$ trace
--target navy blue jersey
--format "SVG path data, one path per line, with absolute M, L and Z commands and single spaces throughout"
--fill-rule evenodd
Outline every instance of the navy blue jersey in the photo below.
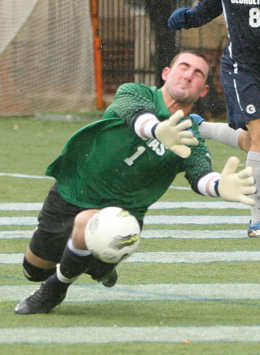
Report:
M 224 14 L 228 31 L 228 42 L 223 55 L 223 60 L 229 62 L 231 58 L 234 64 L 234 65 L 253 72 L 260 77 L 260 0 L 200 0 L 196 6 L 192 8 L 193 11 L 187 13 L 185 19 L 185 28 L 199 27 L 209 22 L 218 16 L 223 12 Z

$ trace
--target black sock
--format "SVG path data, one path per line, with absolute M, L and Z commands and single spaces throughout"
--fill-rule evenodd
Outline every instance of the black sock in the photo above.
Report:
M 55 274 L 49 277 L 47 281 L 47 283 L 50 287 L 51 285 L 52 290 L 56 291 L 58 293 L 66 293 L 66 292 L 68 288 L 71 284 L 72 283 L 64 283 L 59 280 L 57 276 L 57 273 L 55 273 Z
M 59 268 L 61 273 L 64 277 L 68 279 L 72 279 L 80 275 L 86 271 L 92 258 L 91 259 L 91 255 L 80 255 L 76 254 L 69 249 L 68 245 L 67 245 L 64 251 L 60 264 Z

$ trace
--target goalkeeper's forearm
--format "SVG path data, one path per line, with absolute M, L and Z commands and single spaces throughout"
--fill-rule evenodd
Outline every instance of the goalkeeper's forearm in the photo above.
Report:
M 192 186 L 193 190 L 198 193 L 205 196 L 217 197 L 221 197 L 219 196 L 218 187 L 218 183 L 221 177 L 221 174 L 217 172 L 209 172 L 198 179 L 196 183 Z
M 223 177 L 220 173 L 216 172 L 211 172 L 203 176 L 197 181 L 193 187 L 193 190 L 198 193 L 205 196 L 218 197 L 220 197 L 226 200 L 231 201 L 238 201 L 238 199 L 236 195 L 236 192 L 231 191 L 232 189 L 232 184 L 234 187 L 234 180 L 237 180 L 238 176 L 238 174 L 230 174 L 231 183 L 227 184 L 227 183 L 224 179 L 224 183 L 222 182 L 223 178 Z M 221 186 L 219 186 L 219 183 L 221 179 Z
M 236 157 L 230 157 L 224 167 L 222 174 L 217 173 L 213 172 L 206 174 L 199 179 L 193 188 L 197 192 L 203 195 L 215 197 L 220 197 L 227 201 L 240 202 L 252 206 L 256 203 L 252 198 L 247 195 L 253 195 L 256 191 L 254 176 L 253 178 L 252 173 L 252 168 L 248 167 L 236 173 L 239 163 L 239 159 Z
M 155 136 L 154 132 L 156 127 L 159 123 L 160 122 L 157 118 L 153 113 L 147 112 L 138 116 L 134 122 L 134 124 L 133 128 L 135 132 L 140 138 L 144 139 L 155 138 Z

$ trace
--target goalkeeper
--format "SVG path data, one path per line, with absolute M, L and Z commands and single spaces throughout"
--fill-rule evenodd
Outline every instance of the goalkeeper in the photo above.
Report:
M 178 173 L 185 172 L 185 176 L 194 191 L 205 196 L 220 197 L 229 201 L 238 201 L 250 205 L 254 204 L 253 199 L 246 195 L 255 193 L 254 180 L 250 166 L 236 174 L 239 161 L 234 157 L 229 159 L 221 174 L 212 170 L 209 152 L 199 134 L 197 124 L 189 115 L 192 105 L 198 98 L 206 95 L 208 91 L 207 79 L 209 71 L 209 66 L 205 57 L 197 52 L 183 51 L 172 60 L 170 67 L 163 68 L 162 77 L 165 83 L 161 89 L 140 84 L 124 84 L 119 88 L 111 105 L 106 111 L 102 120 L 86 126 L 72 136 L 65 146 L 62 153 L 47 169 L 46 174 L 54 177 L 56 182 L 46 199 L 39 217 L 39 223 L 26 252 L 23 265 L 25 277 L 34 282 L 45 281 L 40 288 L 16 306 L 15 313 L 22 314 L 48 313 L 64 300 L 68 287 L 83 273 L 87 273 L 107 287 L 111 287 L 118 281 L 114 264 L 107 264 L 95 258 L 86 247 L 84 235 L 86 224 L 98 210 L 108 206 L 118 206 L 128 211 L 135 216 L 141 227 L 146 210 L 165 193 Z

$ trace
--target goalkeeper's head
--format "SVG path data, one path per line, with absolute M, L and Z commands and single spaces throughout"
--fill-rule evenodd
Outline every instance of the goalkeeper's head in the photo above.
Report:
M 175 103 L 191 108 L 192 104 L 196 102 L 200 97 L 204 97 L 209 91 L 209 86 L 207 82 L 210 70 L 209 64 L 205 56 L 199 52 L 195 51 L 183 51 L 174 57 L 169 67 L 164 68 L 162 74 L 162 78 L 165 82 L 162 89 L 164 100 L 167 106 Z
M 186 53 L 194 55 L 196 57 L 198 57 L 205 61 L 208 67 L 208 74 L 206 82 L 207 84 L 208 79 L 211 69 L 209 62 L 207 58 L 203 53 L 196 50 L 183 50 L 174 56 L 169 65 L 170 68 L 172 68 L 174 64 L 181 55 Z

